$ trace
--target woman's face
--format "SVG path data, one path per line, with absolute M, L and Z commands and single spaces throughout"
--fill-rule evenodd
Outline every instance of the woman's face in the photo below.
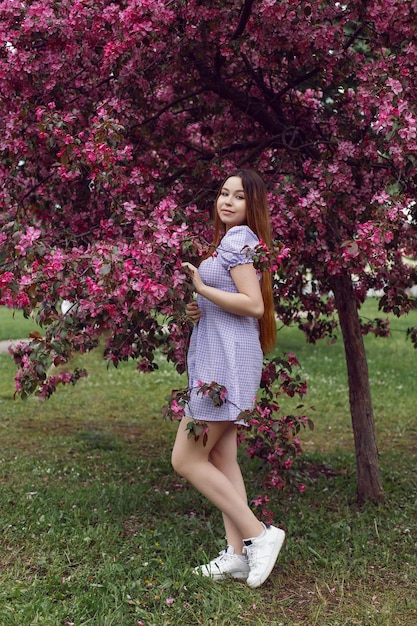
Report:
M 246 201 L 242 181 L 240 177 L 232 176 L 226 180 L 220 192 L 216 206 L 219 219 L 226 226 L 226 231 L 235 226 L 239 226 L 246 223 Z

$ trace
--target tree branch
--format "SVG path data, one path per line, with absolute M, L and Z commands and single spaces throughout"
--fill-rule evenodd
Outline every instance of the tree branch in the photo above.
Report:
M 243 33 L 245 29 L 251 14 L 252 7 L 254 0 L 245 0 L 245 2 L 241 12 L 239 21 L 238 25 L 231 38 L 233 40 L 238 39 Z
M 320 155 L 314 144 L 304 136 L 303 131 L 297 127 L 290 126 L 282 110 L 278 106 L 271 107 L 267 97 L 265 100 L 258 99 L 230 84 L 220 76 L 210 69 L 204 49 L 195 46 L 189 48 L 189 56 L 196 68 L 205 87 L 222 98 L 228 101 L 239 110 L 260 124 L 269 135 L 275 138 L 282 137 L 281 146 L 302 152 L 314 159 L 320 159 Z M 290 141 L 287 140 L 290 134 Z
M 134 129 L 140 126 L 142 126 L 156 120 L 165 112 L 171 109 L 180 103 L 194 97 L 198 95 L 204 91 L 204 89 L 199 89 L 195 91 L 184 95 L 177 98 L 171 102 L 162 107 L 160 110 L 150 117 L 137 124 L 134 125 L 130 128 Z

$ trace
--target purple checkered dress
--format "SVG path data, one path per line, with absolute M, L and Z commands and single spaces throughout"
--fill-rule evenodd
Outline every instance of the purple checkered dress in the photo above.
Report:
M 257 319 L 229 313 L 202 296 L 198 296 L 197 303 L 203 314 L 199 322 L 193 329 L 187 358 L 190 394 L 187 415 L 197 420 L 208 421 L 232 421 L 238 423 L 237 417 L 242 410 L 252 409 L 260 382 L 263 360 L 263 355 L 259 338 L 259 323 Z M 246 246 L 252 249 L 259 243 L 259 239 L 248 226 L 236 226 L 229 229 L 221 241 L 214 256 L 203 261 L 199 267 L 200 276 L 205 284 L 230 292 L 238 292 L 229 270 L 237 265 L 251 262 L 251 255 Z M 227 388 L 227 401 L 220 407 L 215 406 L 212 399 L 197 393 L 198 381 L 209 384 L 214 381 Z

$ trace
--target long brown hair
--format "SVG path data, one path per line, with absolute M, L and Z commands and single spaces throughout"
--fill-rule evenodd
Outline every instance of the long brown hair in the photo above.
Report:
M 231 173 L 224 180 L 215 199 L 214 222 L 215 229 L 213 246 L 217 247 L 224 233 L 224 227 L 217 213 L 217 200 L 227 179 L 231 177 L 237 177 L 241 178 L 246 202 L 246 224 L 270 250 L 272 246 L 272 238 L 267 197 L 266 185 L 262 179 L 254 170 L 242 169 Z M 266 270 L 262 272 L 261 288 L 264 304 L 264 314 L 259 321 L 260 329 L 260 344 L 265 355 L 274 349 L 276 344 L 276 323 L 274 311 L 272 276 L 270 271 Z

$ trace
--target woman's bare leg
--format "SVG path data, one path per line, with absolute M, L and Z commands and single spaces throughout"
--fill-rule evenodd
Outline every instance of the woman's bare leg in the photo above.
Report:
M 222 471 L 215 464 L 217 457 L 217 463 L 223 449 L 231 449 L 230 439 L 232 431 L 236 435 L 236 429 L 234 424 L 230 422 L 210 422 L 207 443 L 203 446 L 203 436 L 196 441 L 193 437 L 189 437 L 186 427 L 191 418 L 184 417 L 179 426 L 172 454 L 172 464 L 175 470 L 197 488 L 199 492 L 210 500 L 223 514 L 229 526 L 232 541 L 236 543 L 236 536 L 241 541 L 243 537 L 254 537 L 262 533 L 264 528 L 248 506 L 242 478 L 239 470 L 240 478 L 233 464 L 221 463 Z M 213 450 L 213 462 L 209 459 Z M 235 547 L 240 553 L 241 545 Z
M 212 450 L 210 454 L 210 460 L 230 481 L 245 503 L 247 503 L 247 497 L 246 490 L 240 467 L 237 461 L 237 429 L 234 424 L 230 429 L 226 430 Z M 241 554 L 243 546 L 243 537 L 231 518 L 230 518 L 223 512 L 223 518 L 227 544 L 233 546 L 235 554 Z

